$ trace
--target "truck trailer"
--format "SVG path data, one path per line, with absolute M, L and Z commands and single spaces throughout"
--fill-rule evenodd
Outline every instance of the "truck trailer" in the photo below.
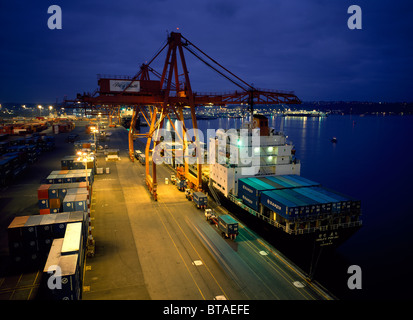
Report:
M 221 233 L 222 237 L 225 238 L 230 238 L 231 240 L 235 240 L 237 235 L 238 235 L 238 222 L 230 216 L 229 215 L 225 215 L 217 216 L 213 210 L 211 209 L 205 209 L 205 214 L 206 220 L 215 225 Z
M 196 205 L 198 209 L 205 209 L 207 205 L 207 195 L 201 192 L 193 192 L 193 200 Z

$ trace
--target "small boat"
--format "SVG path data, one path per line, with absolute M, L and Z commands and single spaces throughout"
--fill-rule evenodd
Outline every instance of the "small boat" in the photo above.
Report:
M 336 137 L 333 137 L 331 140 L 332 143 L 337 143 L 338 141 Z

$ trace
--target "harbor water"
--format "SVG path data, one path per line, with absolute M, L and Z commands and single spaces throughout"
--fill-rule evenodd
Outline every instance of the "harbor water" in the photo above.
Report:
M 288 136 L 287 140 L 295 145 L 297 159 L 301 160 L 301 176 L 319 182 L 324 186 L 361 200 L 363 227 L 331 256 L 321 256 L 316 269 L 316 279 L 326 286 L 341 299 L 411 299 L 412 295 L 410 274 L 413 248 L 412 244 L 411 229 L 413 225 L 413 211 L 411 207 L 413 172 L 412 167 L 413 151 L 412 146 L 413 116 L 387 116 L 331 115 L 323 118 L 282 117 L 278 116 L 269 117 L 269 125 L 277 131 L 283 131 Z M 242 119 L 198 120 L 198 127 L 203 130 L 214 128 L 241 128 Z M 362 288 L 350 290 L 347 283 L 351 275 L 348 270 L 351 265 L 360 266 Z M 331 142 L 333 137 L 337 139 L 336 143 Z

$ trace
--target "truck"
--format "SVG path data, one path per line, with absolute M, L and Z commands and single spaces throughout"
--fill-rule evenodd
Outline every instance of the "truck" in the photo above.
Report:
M 226 237 L 232 239 L 230 240 L 235 240 L 235 239 L 238 234 L 238 222 L 230 216 L 228 215 L 222 215 L 218 217 L 218 228 L 221 232 L 221 234 L 224 238 Z
M 141 164 L 144 165 L 146 164 L 146 161 L 145 154 L 141 153 L 138 155 L 138 159 Z
M 176 181 L 176 185 L 178 189 L 178 190 L 183 191 L 184 191 L 187 185 L 186 180 L 182 179 L 177 179 Z
M 238 235 L 238 222 L 230 216 L 229 215 L 225 215 L 217 216 L 213 210 L 208 208 L 209 209 L 205 209 L 205 214 L 206 220 L 215 225 L 221 233 L 222 237 L 225 238 L 230 238 L 231 240 L 235 240 L 237 235 Z
M 105 160 L 107 161 L 114 160 L 120 160 L 119 154 L 119 150 L 117 149 L 107 149 L 109 150 L 105 151 L 106 156 Z
M 185 190 L 185 195 L 187 199 L 187 200 L 192 201 L 193 197 L 193 193 L 191 189 L 187 188 Z
M 205 209 L 207 205 L 207 195 L 201 192 L 193 192 L 193 195 L 192 195 L 194 203 L 195 203 L 198 209 Z
M 206 221 L 212 221 L 213 219 L 217 219 L 216 214 L 215 216 L 215 212 L 212 209 L 208 208 L 206 210 L 205 208 L 205 213 Z M 217 220 L 215 221 L 218 222 Z

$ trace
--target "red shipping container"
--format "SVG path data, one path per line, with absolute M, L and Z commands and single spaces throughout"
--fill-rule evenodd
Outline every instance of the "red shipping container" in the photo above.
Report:
M 50 214 L 50 209 L 40 209 L 40 215 Z
M 51 185 L 49 184 L 43 184 L 45 185 L 41 185 L 38 189 L 38 200 L 44 199 L 48 199 L 48 191 Z

